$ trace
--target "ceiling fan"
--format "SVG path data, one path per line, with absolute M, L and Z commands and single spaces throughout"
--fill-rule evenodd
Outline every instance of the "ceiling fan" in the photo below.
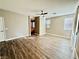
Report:
M 45 17 L 46 14 L 46 16 L 51 15 L 56 15 L 58 13 L 55 12 L 53 13 L 49 11 L 50 12 L 46 12 L 43 10 L 39 10 L 39 11 L 35 11 L 39 13 L 34 14 L 37 16 L 41 16 Z M 40 13 L 39 12 L 40 11 Z
M 42 9 L 40 14 L 36 14 L 38 15 L 42 15 L 43 16 L 48 14 L 48 12 L 44 12 Z

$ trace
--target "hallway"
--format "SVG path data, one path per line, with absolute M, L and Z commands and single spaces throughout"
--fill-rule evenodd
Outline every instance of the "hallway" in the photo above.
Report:
M 71 55 L 70 42 L 70 40 L 62 38 L 52 36 L 48 35 L 44 35 L 44 36 L 30 37 L 20 38 L 13 40 L 5 42 L 1 42 L 0 45 L 0 58 L 5 59 L 70 59 Z

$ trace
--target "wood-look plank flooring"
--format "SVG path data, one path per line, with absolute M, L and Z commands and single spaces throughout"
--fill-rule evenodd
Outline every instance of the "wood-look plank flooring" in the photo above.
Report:
M 70 59 L 71 57 L 71 55 L 70 42 L 71 41 L 63 38 L 55 37 L 53 37 L 49 35 L 46 35 L 44 36 L 31 37 L 21 38 L 17 39 L 8 41 L 4 42 L 6 41 L 2 42 L 0 42 L 0 59 Z

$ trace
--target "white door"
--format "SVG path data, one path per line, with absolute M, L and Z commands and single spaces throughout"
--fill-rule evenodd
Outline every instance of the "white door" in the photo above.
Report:
M 4 20 L 1 16 L 0 19 L 0 42 L 3 41 L 4 41 L 5 37 L 5 29 L 4 24 Z

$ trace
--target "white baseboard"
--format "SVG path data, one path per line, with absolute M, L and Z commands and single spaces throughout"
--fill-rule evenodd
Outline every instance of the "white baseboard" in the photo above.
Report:
M 47 33 L 49 35 L 55 36 L 63 38 L 70 39 L 70 38 L 63 36 L 55 34 Z
M 40 33 L 39 36 L 42 36 L 46 34 L 47 33 Z
M 79 59 L 76 49 L 77 48 L 73 48 L 72 51 L 71 59 Z
M 79 59 L 76 49 L 75 51 L 75 55 L 76 59 Z
M 28 37 L 25 35 L 23 36 L 14 37 L 12 38 L 3 40 L 6 41 L 13 40 L 24 37 L 24 38 Z

